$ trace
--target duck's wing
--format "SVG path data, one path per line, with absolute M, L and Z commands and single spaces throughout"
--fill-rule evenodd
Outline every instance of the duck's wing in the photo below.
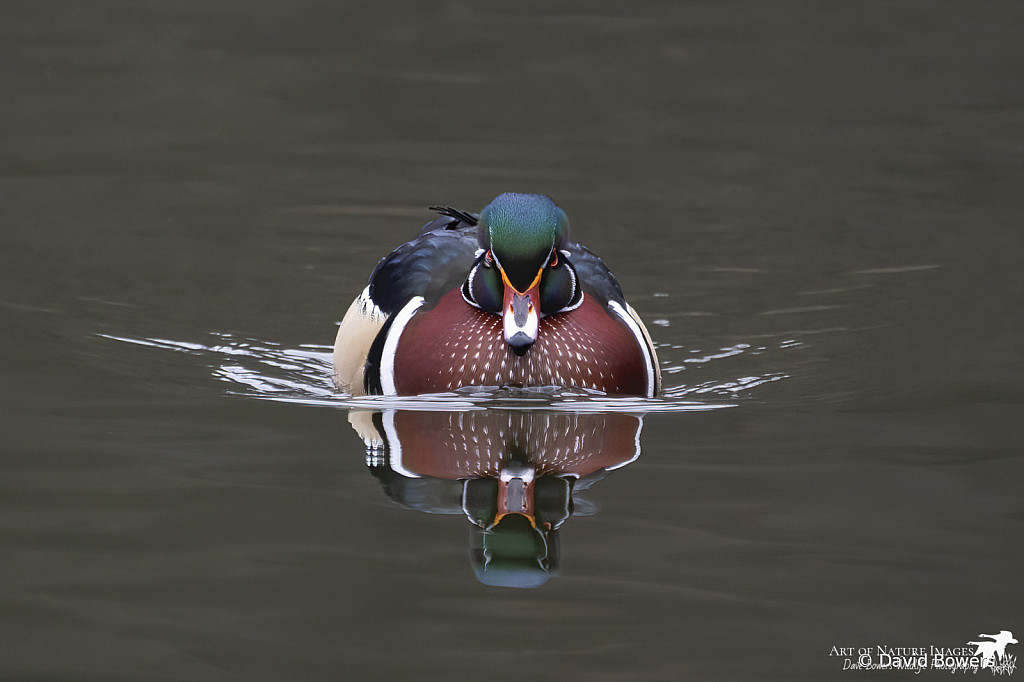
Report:
M 414 296 L 423 296 L 427 308 L 432 307 L 444 294 L 461 285 L 469 275 L 478 248 L 475 228 L 466 226 L 455 229 L 443 228 L 432 230 L 401 246 L 379 262 L 371 275 L 369 285 L 369 297 L 385 317 L 395 314 Z
M 624 295 L 616 279 L 601 259 L 584 246 L 569 242 L 564 249 L 570 253 L 569 259 L 576 270 L 584 293 L 593 297 L 606 309 L 611 301 L 615 301 L 621 305 L 625 305 Z
M 412 297 L 423 296 L 425 307 L 432 307 L 443 295 L 463 282 L 471 269 L 477 247 L 475 217 L 454 209 L 443 209 L 440 217 L 426 224 L 416 239 L 401 246 L 379 262 L 370 276 L 368 285 L 352 304 L 340 324 L 334 351 L 334 382 L 340 389 L 355 395 L 364 393 L 365 366 L 371 346 L 388 324 L 389 318 L 400 310 Z

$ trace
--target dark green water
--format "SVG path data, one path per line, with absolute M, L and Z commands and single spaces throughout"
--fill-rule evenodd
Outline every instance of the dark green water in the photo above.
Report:
M 0 14 L 0 678 L 14 680 L 122 680 L 901 679 L 909 673 L 847 670 L 831 647 L 962 647 L 981 633 L 1024 632 L 1024 499 L 1024 86 L 1024 5 L 1014 2 L 489 3 L 95 2 L 5 2 Z M 338 322 L 379 257 L 414 235 L 438 202 L 476 211 L 501 191 L 543 191 L 568 211 L 576 238 L 605 258 L 659 345 L 668 398 L 644 416 L 640 458 L 591 485 L 561 530 L 559 573 L 536 591 L 487 587 L 474 578 L 466 516 L 429 514 L 395 505 L 369 470 L 345 403 L 328 391 L 326 355 Z

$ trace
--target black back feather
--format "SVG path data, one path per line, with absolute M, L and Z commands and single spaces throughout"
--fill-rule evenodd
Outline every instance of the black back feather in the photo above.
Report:
M 379 262 L 370 277 L 370 297 L 385 314 L 391 315 L 397 312 L 414 296 L 424 296 L 426 309 L 432 307 L 442 296 L 463 283 L 467 277 L 472 266 L 477 248 L 475 227 L 467 226 L 457 229 L 443 227 L 428 232 L 401 246 Z
M 566 245 L 566 249 L 570 254 L 570 260 L 577 272 L 581 286 L 586 294 L 595 298 L 603 307 L 607 307 L 610 301 L 615 301 L 625 306 L 624 295 L 616 279 L 601 259 L 584 246 L 571 242 Z

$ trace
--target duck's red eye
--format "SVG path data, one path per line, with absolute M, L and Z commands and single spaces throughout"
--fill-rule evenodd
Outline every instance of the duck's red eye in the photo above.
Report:
M 493 258 L 492 254 L 489 249 L 484 255 L 483 263 L 484 267 L 489 268 L 493 266 Z
M 553 252 L 552 257 L 550 263 L 550 267 L 556 267 L 558 263 L 558 254 L 557 250 Z

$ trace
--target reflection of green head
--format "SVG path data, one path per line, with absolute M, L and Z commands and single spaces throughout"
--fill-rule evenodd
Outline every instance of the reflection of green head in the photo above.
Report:
M 540 586 L 557 573 L 559 558 L 558 528 L 571 514 L 571 481 L 556 476 L 546 475 L 536 479 L 533 489 L 534 524 L 526 515 L 508 513 L 495 522 L 499 484 L 497 479 L 489 478 L 470 479 L 465 482 L 463 492 L 463 509 L 474 524 L 471 537 L 470 559 L 478 580 L 486 585 L 529 588 Z
M 549 547 L 549 541 L 557 542 L 554 537 L 546 538 L 541 531 L 533 527 L 527 517 L 517 514 L 511 514 L 502 518 L 500 522 L 487 531 L 474 527 L 471 556 L 477 578 L 481 583 L 493 586 L 531 588 L 543 585 L 554 572 L 550 561 L 553 548 L 557 554 L 557 547 Z M 558 531 L 550 531 L 548 536 L 555 536 Z
M 501 266 L 512 285 L 521 292 L 525 292 L 551 254 L 553 248 L 561 248 L 568 239 L 569 223 L 566 214 L 547 196 L 536 194 L 505 193 L 498 196 L 482 210 L 479 220 L 478 235 L 481 247 L 491 251 Z

